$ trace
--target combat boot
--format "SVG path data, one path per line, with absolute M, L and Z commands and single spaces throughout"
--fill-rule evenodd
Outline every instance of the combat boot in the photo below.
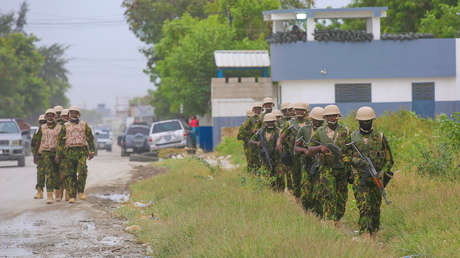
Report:
M 48 204 L 52 204 L 53 202 L 53 192 L 47 192 L 47 199 L 46 203 Z
M 68 202 L 72 204 L 73 203 L 75 203 L 75 198 L 70 198 Z
M 86 197 L 84 193 L 79 193 L 78 196 L 79 194 L 79 199 L 82 200 L 86 200 Z
M 34 197 L 34 199 L 43 199 L 43 190 L 39 189 L 37 189 L 37 193 Z

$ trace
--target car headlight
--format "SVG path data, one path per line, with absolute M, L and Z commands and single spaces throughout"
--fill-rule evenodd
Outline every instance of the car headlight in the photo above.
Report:
M 13 146 L 22 146 L 22 140 L 13 140 L 12 143 Z

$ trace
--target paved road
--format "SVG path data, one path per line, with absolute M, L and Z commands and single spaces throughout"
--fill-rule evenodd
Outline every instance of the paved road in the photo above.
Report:
M 26 210 L 36 209 L 44 206 L 45 200 L 34 200 L 36 179 L 36 167 L 31 157 L 26 157 L 26 167 L 17 167 L 16 161 L 10 162 L 0 162 L 0 220 L 9 217 L 18 215 Z M 128 162 L 128 158 L 124 157 L 120 157 L 120 152 L 118 146 L 114 147 L 113 152 L 99 151 L 99 155 L 92 160 L 88 162 L 88 169 L 89 173 L 87 181 L 87 189 L 96 186 L 107 186 L 118 183 L 128 181 L 130 177 L 129 171 L 134 163 Z
M 140 163 L 131 162 L 125 157 L 120 157 L 120 150 L 116 147 L 113 152 L 100 151 L 98 156 L 87 163 L 89 171 L 86 188 L 90 194 L 88 201 L 79 201 L 71 205 L 64 201 L 47 205 L 45 200 L 34 200 L 36 179 L 36 169 L 31 157 L 27 158 L 25 167 L 18 168 L 15 162 L 0 162 L 0 256 L 41 256 L 62 257 L 121 256 L 144 257 L 146 247 L 138 244 L 132 235 L 123 232 L 124 226 L 123 222 L 112 218 L 111 213 L 116 204 L 101 202 L 95 194 L 105 193 L 109 189 L 126 189 L 126 184 L 131 178 L 132 168 Z

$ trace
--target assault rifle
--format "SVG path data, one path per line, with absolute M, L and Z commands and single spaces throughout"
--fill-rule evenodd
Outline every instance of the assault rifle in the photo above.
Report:
M 334 163 L 337 164 L 339 163 L 341 158 L 342 158 L 342 152 L 340 147 L 332 143 L 324 144 L 322 142 L 314 140 L 311 141 L 321 145 L 322 145 L 328 148 L 332 153 L 334 157 Z M 312 175 L 317 172 L 316 171 L 319 165 L 319 160 L 315 155 L 315 160 L 310 170 L 310 174 Z
M 379 189 L 380 189 L 385 201 L 387 205 L 392 204 L 390 203 L 392 202 L 388 201 L 386 191 L 384 185 L 382 181 L 378 176 L 378 173 L 375 168 L 370 158 L 366 156 L 363 155 L 354 143 L 355 142 L 352 142 L 345 145 L 351 145 L 356 151 L 359 154 L 360 158 L 364 160 L 367 164 L 367 170 L 375 183 Z
M 262 130 L 259 134 L 259 139 L 261 144 L 262 150 L 262 151 L 264 154 L 266 160 L 270 170 L 271 172 L 273 169 L 271 162 L 270 155 L 269 155 L 265 141 L 263 137 L 263 132 Z

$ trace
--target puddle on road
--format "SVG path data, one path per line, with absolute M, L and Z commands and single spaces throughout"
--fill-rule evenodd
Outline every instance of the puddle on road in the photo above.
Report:
M 129 201 L 130 195 L 129 193 L 105 193 L 103 194 L 94 194 L 90 195 L 93 196 L 97 198 L 107 200 L 111 200 L 112 202 L 121 203 Z
M 121 233 L 122 222 L 113 221 L 109 218 L 98 219 L 97 222 L 85 211 L 79 210 L 61 209 L 42 212 L 28 212 L 9 220 L 0 221 L 0 257 L 5 256 L 32 256 L 36 255 L 41 256 L 85 257 L 100 256 L 121 256 L 125 255 L 142 256 L 143 252 L 143 247 L 131 246 L 127 245 L 126 241 L 133 238 L 131 235 Z

